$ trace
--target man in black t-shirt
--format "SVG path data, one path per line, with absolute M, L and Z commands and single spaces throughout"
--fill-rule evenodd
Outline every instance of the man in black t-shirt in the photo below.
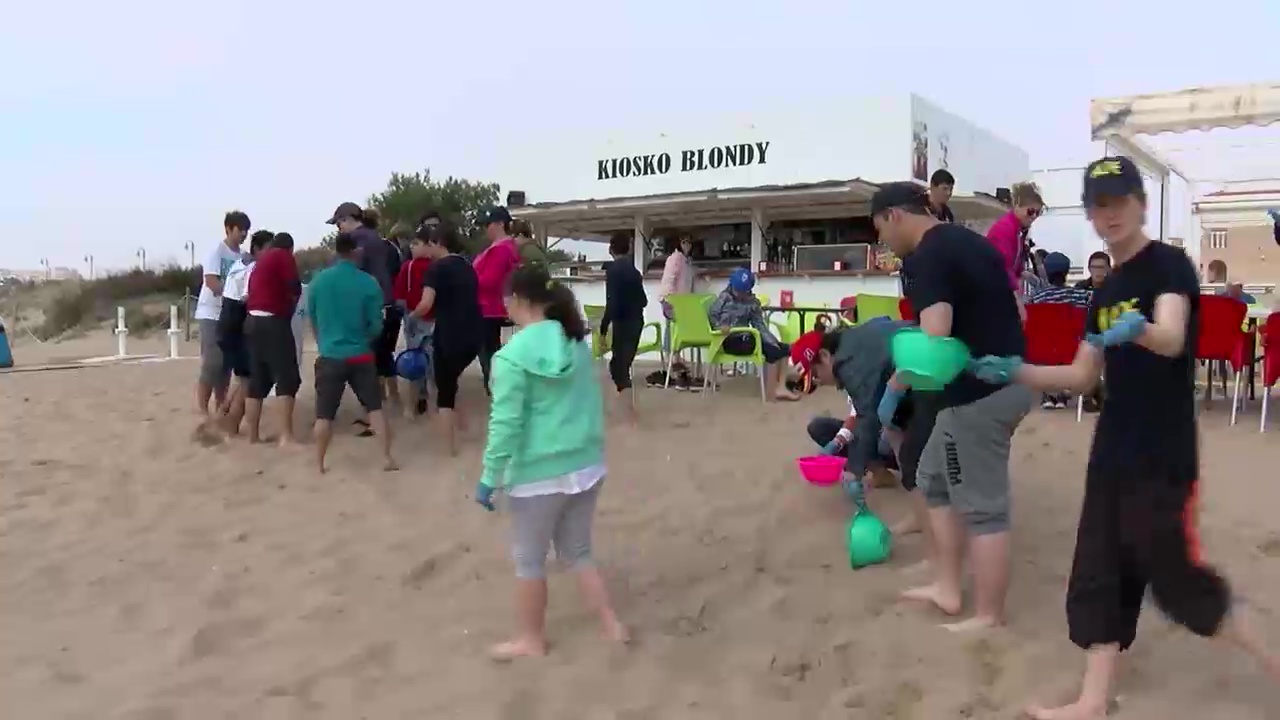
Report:
M 916 481 L 929 508 L 929 521 L 936 544 L 936 583 L 904 592 L 904 598 L 929 602 L 951 616 L 961 612 L 962 565 L 966 531 L 975 589 L 975 613 L 972 619 L 948 627 L 957 630 L 994 626 L 1003 622 L 1009 558 L 1009 458 L 1012 435 L 1032 407 L 1032 393 L 1024 387 L 993 385 L 963 373 L 938 393 L 936 423 L 920 457 Z M 1025 343 L 1017 305 L 999 251 L 983 237 L 962 226 L 941 222 L 930 214 L 927 193 L 911 182 L 884 185 L 871 199 L 871 213 L 880 238 L 903 260 L 904 271 L 912 280 L 906 294 L 925 333 L 939 337 L 951 336 L 963 342 L 974 355 L 1022 355 Z
M 1199 285 L 1193 265 L 1181 249 L 1148 239 L 1143 232 L 1146 198 L 1141 173 L 1127 157 L 1108 157 L 1092 163 L 1085 172 L 1083 203 L 1096 231 L 1104 240 L 1117 266 L 1094 292 L 1085 339 L 1070 366 L 1040 367 L 1023 365 L 1014 357 L 985 357 L 974 362 L 976 374 L 994 382 L 1011 380 L 1045 390 L 1067 388 L 1087 394 L 1103 375 L 1108 396 L 1097 423 L 1086 474 L 1085 491 L 1066 603 L 1070 639 L 1089 654 L 1081 696 L 1074 704 L 1057 709 L 1029 708 L 1029 716 L 1045 719 L 1105 717 L 1118 655 L 1133 642 L 1145 592 L 1149 584 L 1156 603 L 1173 621 L 1204 637 L 1222 634 L 1256 656 L 1279 682 L 1280 664 L 1265 655 L 1231 610 L 1231 593 L 1225 581 L 1201 560 L 1194 522 L 1199 471 L 1194 399 L 1195 346 L 1199 315 Z

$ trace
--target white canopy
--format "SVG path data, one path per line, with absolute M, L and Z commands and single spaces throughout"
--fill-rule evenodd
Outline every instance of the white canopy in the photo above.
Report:
M 1125 97 L 1096 99 L 1091 101 L 1090 116 L 1094 140 L 1101 140 L 1112 134 L 1130 135 L 1212 129 L 1217 127 L 1236 128 L 1247 126 L 1264 126 L 1280 121 L 1280 83 L 1207 88 L 1195 88 L 1167 93 L 1148 94 Z

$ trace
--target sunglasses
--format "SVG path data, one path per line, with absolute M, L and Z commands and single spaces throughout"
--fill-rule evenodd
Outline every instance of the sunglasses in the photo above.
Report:
M 1042 214 L 1043 210 L 1040 208 L 1026 208 L 1025 212 L 1028 218 L 1033 218 L 1037 217 Z

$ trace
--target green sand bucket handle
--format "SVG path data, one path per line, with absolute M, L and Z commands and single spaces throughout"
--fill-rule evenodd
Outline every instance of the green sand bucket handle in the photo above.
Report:
M 953 337 L 935 337 L 924 333 L 920 328 L 903 328 L 895 333 L 891 341 L 891 351 L 895 367 L 900 379 L 911 388 L 927 391 L 937 391 L 942 389 L 968 368 L 971 358 L 970 352 L 963 342 Z

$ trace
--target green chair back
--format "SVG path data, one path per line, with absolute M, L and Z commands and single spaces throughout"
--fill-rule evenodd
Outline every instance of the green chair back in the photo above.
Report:
M 671 336 L 670 342 L 671 352 L 675 353 L 687 348 L 710 348 L 715 337 L 711 327 L 707 312 L 710 304 L 714 299 L 710 294 L 669 294 L 665 299 L 672 309 Z
M 859 294 L 856 300 L 856 307 L 858 324 L 862 324 L 873 318 L 880 317 L 888 317 L 893 320 L 901 320 L 902 318 L 899 306 L 899 298 L 894 296 Z

